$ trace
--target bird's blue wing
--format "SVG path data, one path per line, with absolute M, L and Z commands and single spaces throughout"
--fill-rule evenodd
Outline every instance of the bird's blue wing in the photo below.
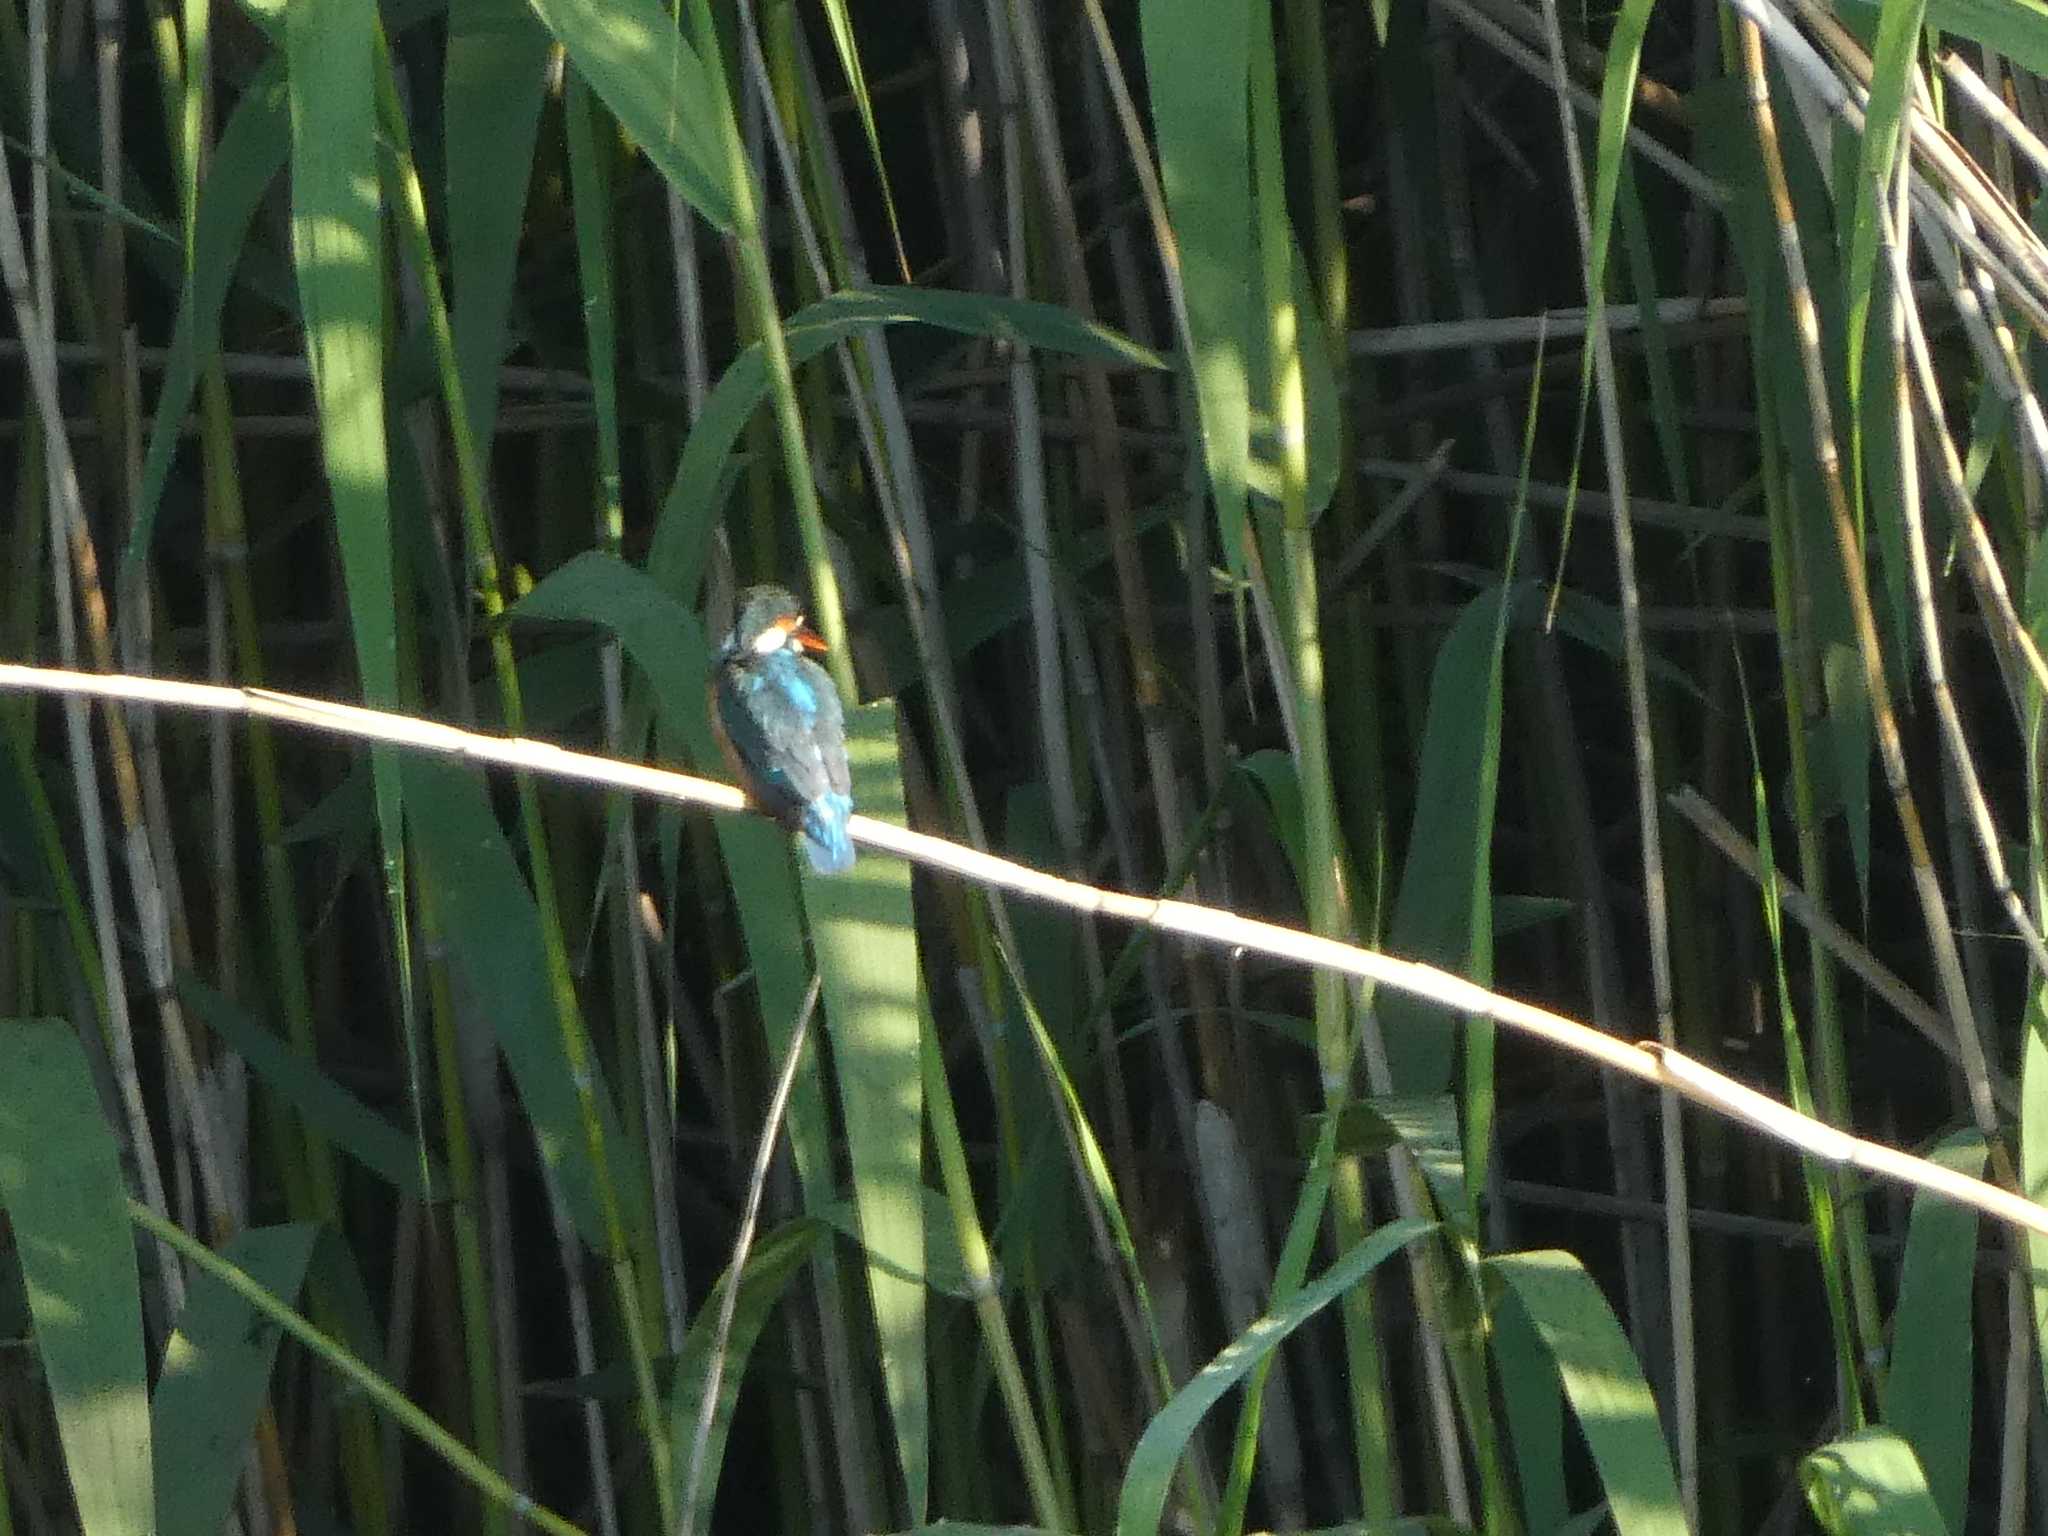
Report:
M 720 695 L 720 713 L 728 735 L 753 772 L 773 795 L 804 805 L 832 793 L 847 795 L 850 790 L 842 704 L 828 673 L 811 661 L 783 654 L 754 665 L 730 668 Z

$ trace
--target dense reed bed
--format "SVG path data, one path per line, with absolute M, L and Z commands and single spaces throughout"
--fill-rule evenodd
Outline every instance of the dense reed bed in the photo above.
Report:
M 198 699 L 0 675 L 0 1533 L 1075 1531 L 2048 1531 L 2039 1189 L 2048 1178 L 2048 828 L 2041 813 L 2048 251 L 2033 226 L 2048 161 L 2048 14 L 2032 0 L 1736 0 L 1561 12 L 1554 0 L 924 0 L 923 5 L 627 0 L 14 0 L 1 11 L 0 662 L 222 685 Z M 799 592 L 847 711 L 859 862 L 819 876 L 772 821 L 631 773 L 565 779 L 559 748 L 721 777 L 704 688 L 738 588 L 768 580 Z

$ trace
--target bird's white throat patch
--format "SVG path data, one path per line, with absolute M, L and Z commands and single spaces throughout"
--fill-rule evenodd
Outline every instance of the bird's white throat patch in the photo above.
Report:
M 771 625 L 755 636 L 749 648 L 756 654 L 765 657 L 782 650 L 791 643 L 791 632 L 779 625 Z

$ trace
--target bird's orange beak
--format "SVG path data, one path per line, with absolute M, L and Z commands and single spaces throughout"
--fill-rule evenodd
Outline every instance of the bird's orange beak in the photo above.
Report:
M 778 619 L 778 625 L 807 652 L 821 654 L 828 650 L 827 643 L 804 623 L 804 616 L 800 614 L 789 614 Z

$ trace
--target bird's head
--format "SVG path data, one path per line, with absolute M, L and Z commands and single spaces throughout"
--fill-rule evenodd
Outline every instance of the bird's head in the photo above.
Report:
M 786 588 L 766 584 L 745 589 L 738 594 L 735 623 L 720 648 L 723 659 L 765 658 L 783 651 L 821 652 L 826 649 L 824 641 L 806 626 L 800 604 Z

